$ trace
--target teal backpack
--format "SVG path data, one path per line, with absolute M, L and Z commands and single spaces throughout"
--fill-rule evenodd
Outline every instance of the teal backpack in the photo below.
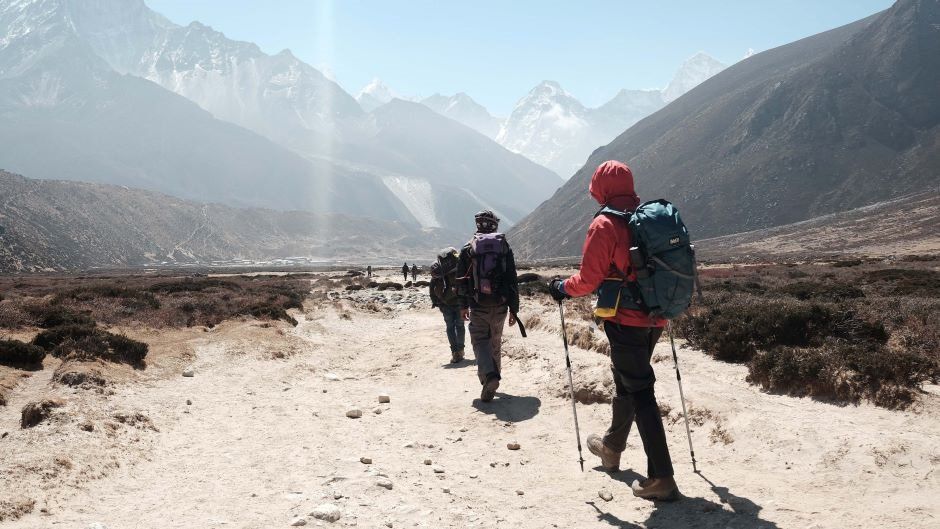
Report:
M 615 285 L 617 307 L 640 310 L 654 317 L 673 319 L 683 314 L 690 306 L 693 294 L 698 287 L 695 254 L 687 229 L 680 217 L 677 208 L 666 200 L 661 199 L 641 204 L 634 212 L 625 212 L 606 206 L 597 213 L 626 220 L 631 237 L 630 260 L 636 278 L 635 282 L 621 281 Z M 599 292 L 599 298 L 605 297 L 604 292 Z

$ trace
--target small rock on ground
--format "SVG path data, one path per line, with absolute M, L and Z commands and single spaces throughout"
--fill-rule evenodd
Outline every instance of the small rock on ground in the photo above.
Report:
M 341 518 L 341 512 L 339 507 L 333 504 L 327 503 L 315 508 L 310 514 L 313 518 L 330 522 L 335 522 Z
M 293 526 L 303 526 L 307 525 L 307 521 L 306 518 L 301 517 L 297 517 L 292 521 L 290 525 Z
M 388 490 L 392 490 L 393 489 L 393 485 L 392 481 L 386 478 L 380 478 L 376 483 L 377 486 L 384 488 Z
M 434 466 L 432 470 L 433 470 L 434 473 L 440 474 L 445 472 L 445 470 L 443 467 L 439 466 Z
M 603 489 L 598 492 L 598 496 L 602 499 L 607 502 L 612 501 L 613 497 L 612 493 L 605 489 Z
M 430 459 L 425 459 L 423 463 L 425 464 L 423 465 L 432 465 L 432 460 Z
M 194 377 L 195 373 L 194 368 L 190 367 L 186 367 L 182 372 L 182 376 L 187 378 Z
M 362 417 L 362 411 L 358 409 L 351 409 L 346 412 L 346 417 L 351 418 L 357 419 Z
M 524 491 L 520 490 L 518 490 L 517 489 L 516 494 L 522 496 L 520 495 L 524 495 Z
M 378 397 L 378 402 L 381 403 L 390 403 L 390 395 L 386 394 L 380 394 Z
M 507 444 L 507 449 L 512 450 L 519 450 L 521 447 L 519 443 L 515 442 L 512 442 Z
M 368 457 L 361 457 L 360 460 L 361 463 L 366 464 L 372 464 L 372 459 Z

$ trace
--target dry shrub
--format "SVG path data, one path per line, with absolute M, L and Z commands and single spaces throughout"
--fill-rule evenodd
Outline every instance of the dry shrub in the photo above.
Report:
M 2 499 L 0 502 L 0 522 L 16 520 L 24 516 L 33 512 L 35 505 L 35 500 L 29 499 L 15 499 L 17 500 Z
M 45 350 L 34 345 L 25 343 L 18 340 L 0 340 L 0 364 L 5 366 L 31 369 L 41 367 L 46 354 Z
M 889 353 L 886 348 L 872 345 L 851 345 L 836 343 L 824 348 L 805 348 L 779 347 L 771 351 L 758 353 L 750 363 L 748 380 L 770 390 L 797 396 L 808 396 L 845 402 L 857 402 L 865 398 L 880 406 L 895 409 L 907 407 L 915 399 L 915 389 L 927 380 L 935 367 L 925 357 L 909 352 Z
M 870 284 L 878 284 L 887 288 L 890 294 L 898 296 L 940 297 L 940 272 L 923 269 L 893 269 L 874 270 L 864 274 L 863 279 Z
M 58 358 L 82 361 L 86 360 L 101 359 L 113 362 L 122 362 L 137 367 L 141 367 L 148 351 L 148 345 L 121 335 L 114 334 L 95 327 L 78 325 L 68 325 L 47 330 L 40 333 L 35 337 L 32 343 Z
M 910 268 L 883 268 L 880 263 L 863 262 L 849 266 L 824 266 L 802 265 L 799 270 L 772 266 L 705 280 L 706 299 L 677 322 L 677 331 L 693 345 L 720 360 L 749 364 L 748 380 L 769 390 L 792 395 L 808 396 L 844 403 L 866 400 L 886 408 L 905 408 L 915 401 L 923 382 L 940 380 L 940 272 L 913 263 Z M 798 270 L 800 281 L 791 281 Z
M 42 328 L 49 328 L 67 325 L 95 325 L 94 320 L 86 314 L 79 313 L 58 304 L 41 303 L 29 306 L 25 309 L 32 318 L 33 324 Z
M 64 402 L 58 399 L 46 399 L 41 401 L 28 403 L 23 408 L 21 412 L 21 428 L 25 429 L 33 427 L 39 424 L 50 416 L 53 409 L 63 406 Z

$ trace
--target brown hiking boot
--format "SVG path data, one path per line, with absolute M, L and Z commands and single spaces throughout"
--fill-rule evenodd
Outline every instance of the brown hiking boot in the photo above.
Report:
M 480 398 L 482 402 L 491 402 L 495 396 L 496 391 L 500 384 L 499 377 L 496 375 L 490 375 L 487 380 L 483 387 Z
M 587 446 L 590 452 L 601 459 L 601 465 L 606 472 L 615 472 L 619 471 L 619 467 L 621 454 L 612 450 L 605 445 L 601 436 L 594 434 L 590 434 L 587 439 Z
M 677 485 L 673 477 L 667 477 L 665 478 L 649 478 L 641 481 L 637 480 L 631 486 L 634 496 L 641 498 L 650 500 L 673 501 L 679 499 L 680 495 Z
M 452 352 L 452 358 L 451 362 L 452 364 L 456 364 L 462 362 L 464 359 L 464 350 L 460 350 L 458 351 Z

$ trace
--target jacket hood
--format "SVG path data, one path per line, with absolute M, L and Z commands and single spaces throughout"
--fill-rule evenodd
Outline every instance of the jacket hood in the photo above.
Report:
M 593 175 L 589 189 L 591 196 L 601 205 L 607 205 L 620 210 L 634 210 L 640 203 L 634 188 L 634 178 L 631 170 L 626 164 L 616 161 L 606 161 L 599 166 Z

